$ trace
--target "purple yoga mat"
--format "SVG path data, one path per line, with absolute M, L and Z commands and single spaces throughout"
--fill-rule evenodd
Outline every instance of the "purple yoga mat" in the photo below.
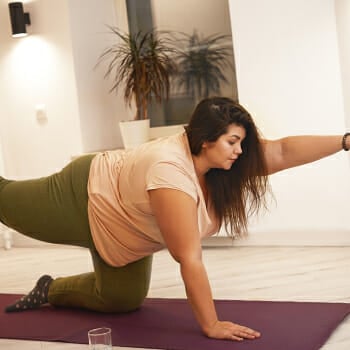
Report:
M 20 295 L 0 294 L 0 338 L 67 342 L 74 343 L 88 343 L 87 330 L 103 326 L 112 327 L 113 346 L 137 347 L 176 350 L 238 350 L 242 349 L 257 350 L 318 350 L 326 341 L 332 332 L 350 312 L 350 304 L 342 303 L 290 302 L 255 301 L 239 301 L 219 300 L 215 301 L 219 317 L 224 320 L 230 320 L 254 328 L 262 333 L 261 338 L 254 340 L 246 340 L 239 342 L 209 339 L 201 333 L 186 300 L 182 299 L 147 299 L 142 307 L 137 311 L 125 314 L 105 314 L 74 309 L 53 308 L 49 306 L 34 310 L 17 313 L 6 313 L 2 311 L 5 306 L 21 296 Z

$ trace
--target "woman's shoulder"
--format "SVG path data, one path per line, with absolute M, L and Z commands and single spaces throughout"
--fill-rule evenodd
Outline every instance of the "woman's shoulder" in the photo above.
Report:
M 190 155 L 188 149 L 186 142 L 186 137 L 185 133 L 180 133 L 161 138 L 156 139 L 143 145 L 139 148 L 134 150 L 137 156 L 142 157 L 146 157 L 150 160 L 157 161 L 180 162 L 188 161 Z

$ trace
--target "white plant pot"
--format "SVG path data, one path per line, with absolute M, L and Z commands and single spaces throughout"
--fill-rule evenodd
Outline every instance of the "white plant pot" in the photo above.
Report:
M 119 124 L 120 129 L 123 143 L 125 149 L 132 149 L 148 141 L 149 141 L 149 137 L 150 121 L 149 119 L 143 119 L 145 120 L 122 121 Z

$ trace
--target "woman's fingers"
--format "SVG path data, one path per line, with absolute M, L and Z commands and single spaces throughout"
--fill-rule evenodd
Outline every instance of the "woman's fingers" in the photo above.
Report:
M 244 338 L 233 335 L 231 337 L 232 340 L 241 341 L 245 340 L 244 339 Z
M 234 327 L 234 329 L 230 331 L 230 332 L 232 339 L 236 340 L 253 339 L 260 337 L 260 333 L 255 331 L 248 328 L 241 329 L 239 328 Z
M 247 327 L 232 323 L 233 322 L 225 322 L 227 321 L 222 322 L 218 321 L 210 333 L 209 337 L 220 339 L 228 339 L 237 341 L 241 341 L 245 339 L 255 339 L 260 337 L 260 333 L 254 330 Z
M 260 333 L 249 328 L 244 326 L 237 325 L 233 324 L 238 327 L 238 334 L 234 334 L 243 338 L 254 339 L 258 337 L 260 337 Z

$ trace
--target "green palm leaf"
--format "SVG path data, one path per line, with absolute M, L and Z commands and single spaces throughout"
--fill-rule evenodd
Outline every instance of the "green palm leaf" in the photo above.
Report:
M 134 119 L 147 119 L 147 109 L 148 103 L 153 97 L 159 103 L 164 99 L 168 99 L 170 88 L 170 76 L 176 72 L 176 65 L 172 55 L 175 49 L 168 45 L 170 41 L 167 37 L 168 32 L 153 30 L 145 32 L 140 31 L 136 33 L 126 33 L 115 27 L 109 27 L 112 33 L 117 36 L 117 43 L 106 49 L 100 56 L 97 65 L 104 61 L 109 61 L 104 76 L 106 78 L 111 76 L 114 81 L 110 90 L 117 92 L 122 85 L 124 89 L 124 102 L 130 106 L 133 100 L 136 104 L 137 114 Z

